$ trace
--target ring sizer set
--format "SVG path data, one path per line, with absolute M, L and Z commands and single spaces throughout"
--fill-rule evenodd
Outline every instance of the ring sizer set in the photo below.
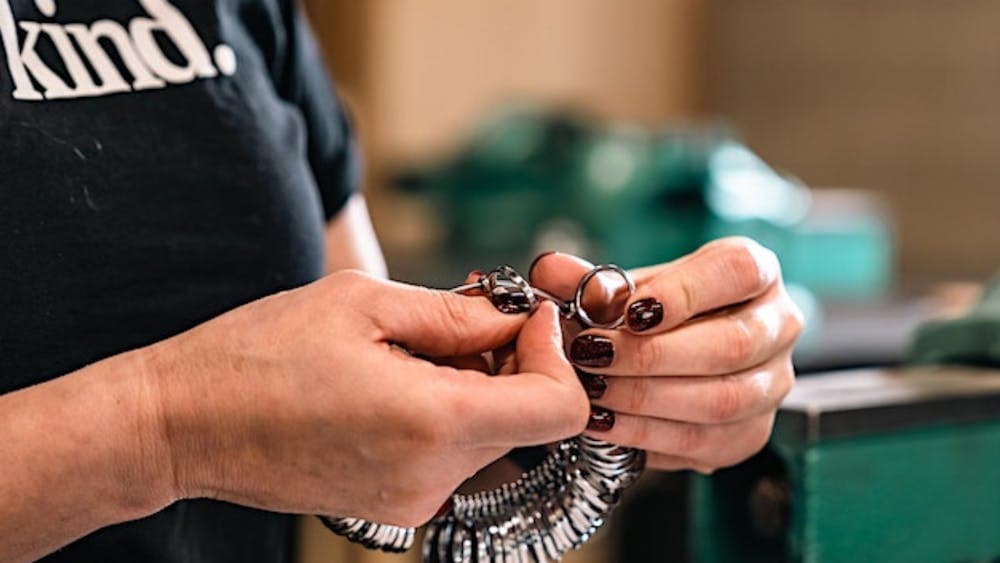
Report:
M 617 446 L 582 435 L 552 445 L 546 458 L 537 466 L 527 471 L 516 481 L 492 490 L 451 496 L 449 510 L 429 523 L 423 547 L 423 560 L 427 563 L 471 563 L 475 562 L 536 563 L 561 560 L 566 551 L 580 547 L 602 526 L 619 501 L 622 492 L 636 480 L 645 466 L 645 451 Z M 529 284 L 523 276 L 510 266 L 500 266 L 473 283 L 453 288 L 454 293 L 481 292 L 501 311 L 507 313 L 531 312 L 543 299 L 555 302 L 564 318 L 574 319 L 587 328 L 616 329 L 624 323 L 624 313 L 610 322 L 599 322 L 583 308 L 586 286 L 599 275 L 606 272 L 620 276 L 630 296 L 635 290 L 634 282 L 626 271 L 616 265 L 600 265 L 589 271 L 579 282 L 573 301 L 564 301 Z M 409 549 L 414 541 L 415 529 L 375 523 L 355 518 L 320 517 L 327 527 L 350 540 L 372 549 L 399 552 Z

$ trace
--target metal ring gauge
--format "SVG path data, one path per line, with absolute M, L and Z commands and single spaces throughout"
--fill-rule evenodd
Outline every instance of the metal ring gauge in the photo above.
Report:
M 515 481 L 492 490 L 451 496 L 449 509 L 429 523 L 423 546 L 423 560 L 427 563 L 515 562 L 520 563 L 559 561 L 567 551 L 581 547 L 603 525 L 621 498 L 621 493 L 638 478 L 645 466 L 645 451 L 621 447 L 582 435 L 553 444 L 544 460 Z M 481 292 L 501 311 L 509 313 L 531 312 L 543 299 L 555 302 L 565 318 L 574 318 L 587 327 L 613 329 L 623 325 L 623 315 L 607 323 L 599 323 L 583 308 L 586 286 L 601 273 L 608 272 L 621 276 L 630 296 L 635 290 L 634 282 L 626 271 L 616 265 L 600 265 L 589 271 L 581 280 L 572 301 L 564 301 L 531 285 L 511 266 L 500 266 L 473 283 L 453 288 L 454 293 Z M 395 552 L 407 551 L 414 544 L 415 529 L 375 523 L 355 518 L 320 517 L 328 528 L 352 541 L 373 549 Z

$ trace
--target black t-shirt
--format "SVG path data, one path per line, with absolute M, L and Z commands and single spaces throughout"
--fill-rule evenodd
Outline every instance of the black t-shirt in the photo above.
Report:
M 0 394 L 42 382 L 117 353 L 161 340 L 255 298 L 312 281 L 323 273 L 323 225 L 345 202 L 357 185 L 357 150 L 331 88 L 312 38 L 292 0 L 0 0 Z M 292 537 L 291 518 L 211 501 L 180 502 L 155 516 L 96 532 L 48 558 L 52 561 L 162 562 L 287 561 Z

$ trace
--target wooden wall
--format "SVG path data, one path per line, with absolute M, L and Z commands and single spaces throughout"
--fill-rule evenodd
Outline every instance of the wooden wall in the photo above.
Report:
M 1000 165 L 995 155 L 1000 148 L 1000 34 L 995 33 L 1000 4 L 987 0 L 946 3 L 921 0 L 884 0 L 877 2 L 789 2 L 785 0 L 545 0 L 309 0 L 308 4 L 340 83 L 356 109 L 376 186 L 386 163 L 410 160 L 448 149 L 486 111 L 502 100 L 525 98 L 563 102 L 605 117 L 653 122 L 692 115 L 724 116 L 738 126 L 751 146 L 772 163 L 800 176 L 812 185 L 870 188 L 885 196 L 894 209 L 901 246 L 900 265 L 907 278 L 983 277 L 1000 268 L 1000 218 Z
M 507 0 L 499 3 L 483 0 L 312 0 L 309 7 L 341 86 L 354 103 L 374 160 L 403 160 L 425 156 L 453 146 L 464 132 L 500 101 L 522 99 L 547 101 L 579 107 L 603 117 L 657 122 L 667 118 L 689 115 L 702 109 L 701 53 L 703 8 L 694 0 Z
M 713 110 L 732 119 L 748 141 L 767 161 L 794 172 L 811 185 L 871 188 L 884 195 L 894 210 L 901 247 L 900 264 L 907 279 L 982 278 L 1000 270 L 1000 157 L 1000 3 L 990 0 L 939 2 L 920 0 L 883 0 L 875 2 L 790 2 L 783 0 L 728 0 L 711 4 L 711 94 L 707 103 Z

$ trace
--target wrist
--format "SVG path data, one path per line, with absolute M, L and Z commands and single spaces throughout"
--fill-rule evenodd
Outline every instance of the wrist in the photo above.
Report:
M 73 491 L 62 496 L 67 508 L 77 504 L 87 506 L 91 514 L 88 524 L 108 525 L 140 518 L 153 514 L 177 500 L 172 488 L 166 448 L 158 428 L 158 410 L 152 388 L 148 384 L 147 366 L 140 351 L 132 351 L 108 358 L 50 382 L 22 391 L 11 418 L 45 437 L 44 457 L 25 460 L 26 465 L 45 469 L 37 477 L 69 486 Z
M 157 432 L 155 401 L 147 384 L 146 369 L 140 353 L 130 352 L 111 357 L 64 376 L 0 396 L 0 459 L 7 461 L 0 472 L 0 537 L 0 560 L 33 560 L 97 529 L 154 514 L 177 499 L 172 493 L 165 447 Z
M 232 366 L 215 352 L 224 346 L 206 344 L 205 340 L 214 338 L 199 327 L 191 331 L 136 351 L 136 361 L 140 363 L 149 398 L 149 410 L 152 414 L 150 440 L 158 444 L 159 462 L 166 493 L 172 500 L 223 496 L 227 451 L 231 451 L 233 416 L 227 417 L 225 405 L 217 402 L 216 397 L 225 395 L 224 387 Z
M 111 373 L 118 374 L 116 380 L 112 382 L 115 395 L 115 402 L 121 407 L 118 413 L 124 427 L 124 434 L 130 438 L 124 445 L 116 477 L 125 490 L 121 499 L 125 508 L 133 513 L 133 518 L 154 513 L 180 499 L 176 485 L 175 474 L 170 447 L 163 429 L 162 406 L 159 395 L 159 388 L 155 380 L 155 363 L 147 347 L 119 355 L 106 361 L 117 364 Z

